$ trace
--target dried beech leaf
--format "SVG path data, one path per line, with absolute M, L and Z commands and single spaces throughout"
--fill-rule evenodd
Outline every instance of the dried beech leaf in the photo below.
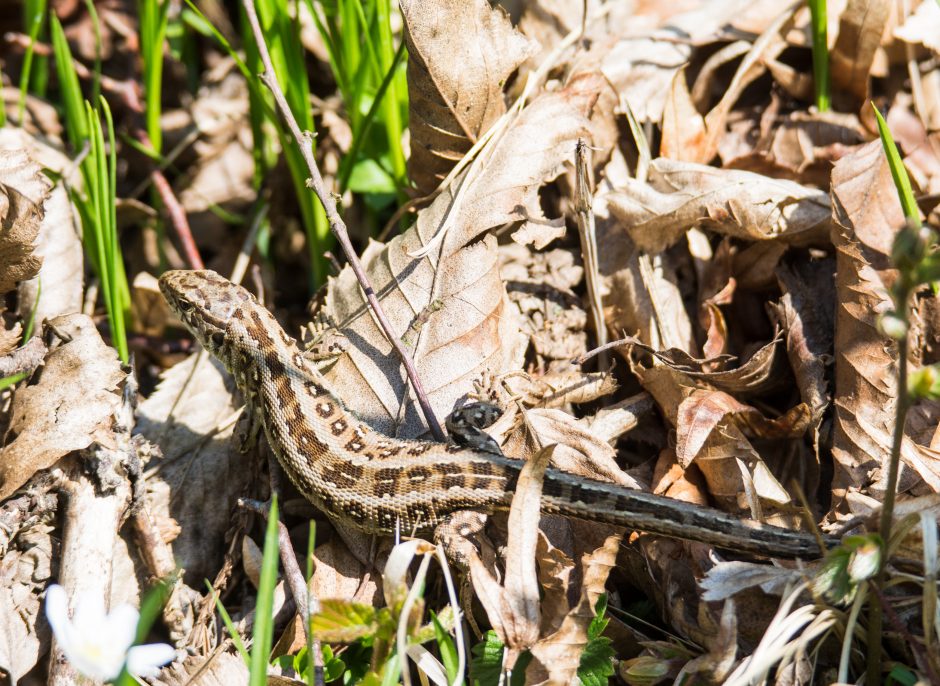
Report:
M 472 390 L 472 381 L 487 371 L 498 373 L 521 366 L 520 349 L 525 342 L 511 307 L 507 307 L 505 287 L 499 273 L 495 237 L 478 238 L 491 228 L 538 213 L 538 187 L 558 173 L 564 161 L 570 159 L 577 139 L 586 135 L 587 118 L 602 82 L 597 76 L 582 78 L 562 90 L 534 99 L 495 147 L 486 165 L 472 177 L 462 176 L 419 215 L 416 225 L 384 246 L 372 242 L 361 258 L 397 335 L 402 335 L 424 312 L 427 321 L 415 338 L 413 353 L 416 367 L 437 417 L 447 416 L 457 399 Z M 354 344 L 326 373 L 338 394 L 349 401 L 353 409 L 378 430 L 412 437 L 424 432 L 424 421 L 407 397 L 409 390 L 397 359 L 364 302 L 353 272 L 347 268 L 328 285 L 327 307 L 333 318 Z M 451 225 L 439 248 L 423 259 L 408 257 L 429 242 L 449 214 Z M 455 211 L 455 191 L 461 198 Z
M 710 42 L 741 13 L 741 5 L 734 3 L 695 2 L 688 5 L 662 3 L 656 6 L 655 12 L 645 17 L 630 17 L 630 28 L 627 37 L 620 39 L 611 47 L 607 41 L 597 41 L 596 48 L 602 55 L 602 71 L 617 93 L 621 101 L 629 104 L 639 122 L 659 123 L 663 116 L 664 107 L 674 75 L 687 64 L 692 54 L 692 45 Z M 638 21 L 644 21 L 645 25 L 633 26 Z
M 833 171 L 833 243 L 836 249 L 837 275 L 836 285 L 837 303 L 835 333 L 835 414 L 832 452 L 835 463 L 833 486 L 834 506 L 838 507 L 849 489 L 869 486 L 871 469 L 887 465 L 891 445 L 875 439 L 862 428 L 861 422 L 877 428 L 878 435 L 891 434 L 897 397 L 896 376 L 896 347 L 877 330 L 878 316 L 893 307 L 879 268 L 885 271 L 893 232 L 903 225 L 904 219 L 880 142 L 876 140 L 859 148 L 839 161 Z
M 546 535 L 540 531 L 536 550 L 542 611 L 539 635 L 546 635 L 557 630 L 570 609 L 568 596 L 575 571 L 575 562 L 560 549 L 554 546 Z
M 929 49 L 934 53 L 940 53 L 940 9 L 935 2 L 921 2 L 914 11 L 906 19 L 902 25 L 894 29 L 893 36 L 905 42 L 915 44 L 920 44 Z
M 716 391 L 694 390 L 681 404 L 678 410 L 677 439 L 676 453 L 680 464 L 687 466 L 693 461 L 711 434 L 725 422 L 730 421 L 752 436 L 766 439 L 797 438 L 805 433 L 810 420 L 808 408 L 801 403 L 781 417 L 769 420 L 757 409 L 739 402 L 726 393 Z
M 52 527 L 44 524 L 17 531 L 14 539 L 15 545 L 4 549 L 0 557 L 0 668 L 13 683 L 17 682 L 35 667 L 48 641 L 48 630 L 37 620 L 40 614 L 40 595 L 45 580 L 52 575 L 51 563 L 53 552 Z
M 676 73 L 672 80 L 665 104 L 662 123 L 662 141 L 660 147 L 660 155 L 674 160 L 707 163 L 714 154 L 713 150 L 705 151 L 706 137 L 705 122 L 693 103 L 687 85 L 684 68 Z
M 843 94 L 851 100 L 840 109 L 855 110 L 868 100 L 870 71 L 887 24 L 891 4 L 889 0 L 849 0 L 848 5 L 841 15 L 836 43 L 829 54 L 833 94 Z
M 611 211 L 623 224 L 638 247 L 649 252 L 661 252 L 679 240 L 690 227 L 697 226 L 724 235 L 747 240 L 779 240 L 789 244 L 804 245 L 825 242 L 829 229 L 830 206 L 826 193 L 793 182 L 735 170 L 728 170 L 660 158 L 652 162 L 648 185 L 629 179 L 624 189 L 607 196 Z
M 39 172 L 38 166 L 23 152 L 0 151 L 0 295 L 9 292 L 21 281 L 31 278 L 40 270 L 41 259 L 33 254 L 35 241 L 38 234 L 43 215 L 42 202 L 48 195 L 51 184 Z M 42 198 L 38 203 L 30 199 L 30 195 Z
M 149 681 L 154 686 L 226 686 L 249 683 L 249 672 L 248 665 L 237 653 L 222 651 L 212 652 L 210 657 L 188 656 L 181 662 L 177 661 L 160 670 L 159 676 Z
M 33 317 L 37 325 L 56 316 L 82 311 L 83 290 L 83 250 L 80 239 L 80 232 L 74 221 L 73 209 L 64 183 L 58 183 L 53 187 L 41 169 L 46 168 L 64 175 L 75 172 L 74 162 L 59 151 L 30 136 L 21 129 L 6 127 L 0 129 L 0 150 L 23 161 L 16 174 L 24 182 L 15 184 L 23 194 L 43 209 L 42 217 L 33 255 L 43 262 L 36 276 L 19 284 L 18 312 L 23 320 Z M 70 183 L 79 183 L 73 178 Z
M 556 444 L 552 458 L 552 466 L 560 470 L 596 480 L 612 482 L 626 487 L 639 489 L 640 485 L 620 468 L 615 459 L 616 453 L 609 443 L 597 437 L 586 423 L 561 410 L 539 408 L 526 411 L 526 423 L 541 445 Z M 523 456 L 527 454 L 525 439 L 516 432 L 504 447 L 509 454 Z
M 16 437 L 0 451 L 0 500 L 5 499 L 28 480 L 35 472 L 50 467 L 60 458 L 73 451 L 86 448 L 97 440 L 109 442 L 114 415 L 118 412 L 121 400 L 120 385 L 124 378 L 115 350 L 103 342 L 92 320 L 88 316 L 75 314 L 57 318 L 48 324 L 72 338 L 50 352 L 37 382 L 17 390 L 13 401 L 10 435 Z
M 494 629 L 502 642 L 513 651 L 529 648 L 539 638 L 539 613 L 538 579 L 535 567 L 536 550 L 539 537 L 540 505 L 544 473 L 550 462 L 555 446 L 549 446 L 527 461 L 521 471 L 509 514 L 505 583 L 501 586 L 485 566 L 474 548 L 470 548 L 468 560 L 472 585 Z
M 583 578 L 579 602 L 565 617 L 558 630 L 535 643 L 531 648 L 534 659 L 526 670 L 526 683 L 537 684 L 570 684 L 574 679 L 588 638 L 587 631 L 595 615 L 594 610 L 599 596 L 605 592 L 605 584 L 610 571 L 615 565 L 622 534 L 616 534 L 608 537 L 602 546 L 581 559 Z
M 411 156 L 408 162 L 409 174 L 422 195 L 429 194 L 481 136 L 506 111 L 503 92 L 508 77 L 536 48 L 528 39 L 515 29 L 505 11 L 482 0 L 452 0 L 431 4 L 407 0 L 401 3 L 408 53 L 409 127 L 411 135 Z
M 687 351 L 695 350 L 692 322 L 685 307 L 674 260 L 667 253 L 653 257 L 643 254 L 629 237 L 624 235 L 621 223 L 611 217 L 606 195 L 597 195 L 593 207 L 596 219 L 598 244 L 605 247 L 599 251 L 599 264 L 604 284 L 604 302 L 605 318 L 609 329 L 615 331 L 637 332 L 640 339 L 655 348 L 680 348 Z
M 380 589 L 377 582 L 382 578 L 377 575 L 368 576 L 366 581 L 363 581 L 364 573 L 363 565 L 349 551 L 348 547 L 339 541 L 331 541 L 314 548 L 314 574 L 309 584 L 313 597 L 322 598 L 355 598 L 358 602 L 375 603 L 380 596 Z

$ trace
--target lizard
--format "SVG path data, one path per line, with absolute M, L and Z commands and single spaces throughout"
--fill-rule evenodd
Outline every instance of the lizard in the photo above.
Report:
M 216 357 L 232 375 L 249 408 L 259 420 L 274 455 L 301 494 L 330 517 L 356 529 L 375 534 L 409 531 L 427 533 L 468 511 L 489 514 L 509 509 L 523 462 L 492 451 L 432 441 L 393 438 L 376 431 L 354 414 L 329 388 L 328 382 L 273 316 L 248 290 L 209 270 L 173 270 L 162 274 L 158 284 L 169 306 L 204 349 Z M 609 524 L 661 536 L 696 541 L 733 551 L 780 558 L 817 557 L 825 553 L 815 535 L 740 518 L 719 510 L 613 484 L 591 480 L 550 468 L 544 473 L 541 512 Z

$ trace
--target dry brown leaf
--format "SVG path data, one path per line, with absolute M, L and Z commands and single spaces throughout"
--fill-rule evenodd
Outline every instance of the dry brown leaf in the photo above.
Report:
M 606 320 L 609 330 L 619 332 L 637 332 L 638 338 L 656 348 L 680 348 L 689 352 L 696 349 L 690 320 L 678 285 L 679 281 L 675 261 L 667 254 L 652 256 L 643 255 L 631 239 L 623 234 L 622 224 L 611 217 L 605 195 L 597 195 L 594 202 L 598 244 L 605 246 L 599 253 L 599 265 L 606 293 L 603 300 Z
M 886 31 L 890 8 L 890 0 L 849 0 L 847 8 L 841 13 L 837 40 L 829 54 L 832 92 L 837 98 L 843 97 L 848 101 L 841 104 L 839 109 L 855 111 L 868 102 L 870 75 L 876 52 Z
M 609 443 L 597 436 L 586 423 L 561 410 L 539 408 L 526 411 L 525 420 L 527 427 L 543 446 L 556 444 L 552 459 L 552 466 L 562 471 L 601 481 L 612 482 L 628 488 L 640 488 L 639 484 L 622 470 L 615 460 L 616 453 Z M 521 457 L 528 455 L 526 437 L 517 432 L 510 436 L 509 441 L 503 446 L 508 454 Z
M 921 1 L 915 11 L 906 18 L 903 24 L 895 28 L 893 34 L 895 38 L 913 44 L 920 44 L 936 53 L 940 53 L 940 9 L 936 2 Z
M 894 343 L 878 331 L 877 320 L 879 315 L 893 308 L 882 275 L 887 268 L 887 256 L 894 234 L 905 221 L 880 143 L 876 139 L 838 161 L 833 171 L 833 238 L 837 259 L 835 349 L 835 371 L 833 455 L 835 470 L 832 487 L 835 507 L 840 507 L 849 488 L 860 489 L 870 484 L 872 469 L 888 464 L 890 442 L 886 444 L 874 439 L 862 426 L 862 421 L 877 428 L 879 434 L 890 434 L 897 396 Z
M 691 464 L 713 432 L 731 422 L 753 437 L 769 439 L 796 438 L 804 434 L 809 425 L 809 409 L 801 403 L 779 418 L 769 419 L 754 407 L 739 402 L 726 393 L 716 391 L 694 390 L 680 405 L 677 412 L 677 441 L 676 452 L 679 462 L 684 466 Z
M 199 656 L 188 656 L 181 662 L 177 661 L 160 671 L 159 676 L 151 680 L 152 686 L 231 686 L 235 684 L 244 684 L 249 682 L 249 673 L 248 666 L 239 654 L 233 652 L 215 651 L 209 657 Z
M 583 578 L 579 603 L 565 617 L 557 631 L 541 639 L 530 648 L 534 658 L 526 670 L 526 683 L 537 684 L 570 684 L 574 678 L 587 640 L 587 630 L 595 615 L 594 610 L 598 597 L 605 592 L 605 584 L 610 571 L 615 565 L 622 534 L 616 534 L 608 537 L 603 545 L 590 554 L 583 557 L 581 562 Z
M 625 226 L 626 231 L 640 249 L 656 253 L 664 250 L 679 240 L 690 227 L 697 226 L 724 235 L 747 240 L 778 240 L 790 245 L 825 243 L 828 235 L 830 210 L 828 198 L 824 192 L 791 182 L 735 170 L 727 170 L 658 158 L 651 164 L 649 185 L 630 179 L 625 188 L 608 196 L 611 211 Z
M 804 404 L 810 409 L 814 448 L 818 451 L 819 427 L 830 401 L 830 393 L 826 370 L 833 362 L 833 340 L 836 303 L 834 278 L 835 264 L 831 258 L 813 261 L 793 261 L 779 266 L 777 273 L 784 294 L 775 308 L 780 325 L 784 328 L 788 357 Z
M 740 427 L 733 423 L 724 422 L 718 431 L 710 431 L 696 451 L 686 451 L 685 459 L 692 459 L 705 477 L 709 492 L 723 505 L 734 510 L 750 507 L 752 517 L 760 518 L 760 507 L 757 496 L 774 503 L 788 501 L 789 497 L 774 477 Z M 655 399 L 663 414 L 680 436 L 690 430 L 687 420 L 683 422 L 689 415 L 680 414 L 680 409 L 687 398 L 698 392 L 699 384 L 678 370 L 665 366 L 645 367 L 634 361 L 633 370 L 643 386 Z M 683 470 L 691 466 L 689 461 L 680 461 Z M 747 505 L 740 500 L 746 497 Z
M 718 148 L 719 141 L 725 130 L 727 121 L 733 107 L 747 86 L 763 74 L 767 65 L 772 63 L 788 46 L 783 38 L 787 26 L 792 23 L 795 10 L 801 3 L 793 2 L 767 24 L 750 49 L 741 61 L 730 82 L 724 89 L 721 99 L 705 116 L 704 125 L 706 136 L 700 147 L 700 161 L 707 162 L 713 158 Z
M 502 586 L 486 567 L 475 549 L 470 548 L 468 560 L 473 587 L 497 635 L 510 651 L 507 667 L 511 668 L 519 652 L 532 646 L 538 638 L 540 621 L 538 577 L 535 566 L 536 552 L 539 535 L 540 505 L 544 473 L 552 458 L 555 446 L 550 446 L 535 455 L 525 463 L 521 471 L 510 509 L 508 523 L 509 537 L 506 548 L 505 580 Z
M 381 575 L 371 575 L 363 582 L 365 570 L 362 563 L 351 554 L 347 546 L 337 541 L 331 541 L 315 547 L 314 556 L 315 560 L 313 577 L 308 584 L 314 598 L 355 598 L 357 602 L 372 604 L 378 601 L 382 593 L 380 585 Z
M 421 194 L 426 195 L 434 190 L 457 162 L 505 111 L 503 91 L 508 78 L 536 47 L 513 27 L 506 12 L 500 7 L 494 7 L 484 0 L 452 0 L 431 5 L 407 0 L 401 3 L 408 51 L 409 127 L 411 135 L 411 156 L 408 162 L 409 174 Z
M 14 683 L 22 679 L 37 663 L 40 656 L 48 649 L 49 631 L 41 622 L 37 622 L 40 612 L 40 596 L 46 581 L 52 575 L 53 539 L 53 529 L 45 523 L 17 532 L 13 547 L 0 551 L 0 669 Z
M 568 595 L 571 590 L 575 568 L 575 562 L 559 548 L 554 545 L 544 533 L 540 531 L 537 544 L 536 557 L 541 595 L 541 622 L 538 635 L 546 635 L 555 631 L 559 628 L 570 608 Z
M 243 495 L 252 479 L 249 457 L 238 450 L 232 438 L 239 401 L 234 396 L 234 383 L 220 364 L 201 355 L 193 355 L 163 373 L 160 385 L 138 408 L 137 431 L 152 442 L 161 446 L 163 457 L 149 464 L 153 473 L 148 475 L 149 506 L 153 516 L 179 521 L 181 534 L 172 544 L 175 561 L 187 572 L 186 581 L 194 586 L 214 576 L 224 552 L 224 535 L 232 524 L 231 509 L 237 497 Z M 194 371 L 194 364 L 200 357 L 204 360 Z
M 776 124 L 772 131 L 755 131 L 758 125 L 757 119 L 739 119 L 730 132 L 723 136 L 719 144 L 719 152 L 725 167 L 754 172 L 769 176 L 797 181 L 805 185 L 828 186 L 833 162 L 847 147 L 857 145 L 863 141 L 861 126 L 856 116 L 830 113 L 807 113 L 798 111 L 775 116 Z M 753 135 L 758 137 L 756 143 L 751 142 Z
M 704 119 L 697 110 L 689 92 L 685 75 L 685 69 L 681 69 L 673 77 L 664 107 L 662 123 L 662 138 L 660 146 L 660 155 L 674 160 L 707 163 L 714 154 L 714 150 L 708 149 Z
M 35 276 L 41 265 L 41 259 L 33 253 L 43 214 L 42 204 L 48 195 L 51 183 L 39 171 L 38 166 L 22 151 L 16 152 L 0 151 L 0 295 L 9 292 L 20 282 Z M 41 199 L 35 202 L 31 198 L 37 196 Z
M 46 176 L 42 174 L 43 183 L 26 185 L 20 189 L 35 203 L 42 205 L 44 211 L 34 255 L 42 259 L 42 265 L 37 276 L 20 284 L 18 310 L 23 321 L 32 316 L 37 324 L 54 317 L 81 311 L 83 292 L 83 250 L 80 239 L 80 231 L 75 223 L 73 209 L 64 184 L 59 182 L 50 190 Z M 43 167 L 66 176 L 70 174 L 74 177 L 75 164 L 61 152 L 15 128 L 5 127 L 0 130 L 0 150 L 21 154 L 25 151 L 32 160 L 29 164 L 36 174 L 40 174 Z M 80 179 L 69 177 L 69 184 L 80 185 Z
M 361 258 L 394 329 L 400 336 L 427 309 L 427 321 L 416 338 L 412 356 L 437 417 L 447 416 L 457 399 L 472 390 L 472 381 L 487 371 L 498 373 L 518 367 L 526 341 L 506 298 L 505 287 L 499 273 L 495 237 L 481 235 L 493 227 L 538 214 L 538 187 L 556 175 L 565 160 L 571 159 L 577 138 L 586 136 L 586 118 L 603 83 L 598 77 L 581 79 L 562 90 L 539 97 L 527 107 L 496 146 L 482 171 L 469 179 L 465 174 L 418 216 L 417 225 L 385 246 L 372 242 Z M 340 397 L 347 398 L 360 416 L 381 431 L 412 437 L 424 432 L 424 423 L 407 397 L 407 386 L 398 361 L 363 301 L 360 288 L 350 268 L 329 283 L 327 306 L 331 316 L 354 344 L 326 373 Z M 452 223 L 438 250 L 423 258 L 410 258 L 409 254 L 426 246 L 449 214 Z M 454 211 L 454 191 L 460 194 L 460 209 Z
M 899 101 L 894 104 L 887 113 L 886 120 L 896 142 L 904 154 L 904 165 L 913 183 L 927 194 L 940 192 L 940 156 L 935 148 L 937 141 L 933 135 L 929 135 L 921 118 L 914 113 L 910 105 Z
M 61 457 L 73 451 L 86 448 L 98 439 L 110 444 L 112 424 L 121 402 L 120 384 L 125 378 L 114 349 L 104 344 L 92 320 L 87 316 L 75 314 L 57 318 L 47 323 L 57 331 L 71 338 L 50 352 L 38 380 L 31 385 L 18 389 L 13 400 L 10 435 L 15 436 L 0 452 L 0 500 L 4 499 L 25 483 L 35 472 L 50 467 Z
M 622 24 L 629 25 L 629 36 L 620 39 L 611 47 L 610 40 L 597 41 L 595 49 L 601 56 L 601 69 L 622 102 L 628 104 L 641 123 L 648 121 L 658 123 L 662 120 L 665 103 L 674 75 L 687 64 L 692 54 L 692 46 L 714 40 L 727 25 L 750 3 L 722 2 L 662 3 Z

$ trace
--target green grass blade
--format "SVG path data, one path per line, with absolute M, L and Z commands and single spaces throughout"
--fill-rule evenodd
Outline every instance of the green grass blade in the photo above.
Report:
M 19 87 L 20 93 L 18 105 L 18 119 L 21 125 L 24 120 L 25 112 L 26 98 L 32 78 L 32 70 L 36 41 L 44 26 L 46 13 L 46 0 L 36 0 L 25 3 L 26 25 L 29 42 L 24 57 Z
M 93 0 L 85 0 L 85 5 L 92 23 L 95 49 L 95 55 L 90 102 L 97 103 L 100 96 L 100 85 L 102 66 L 102 46 L 100 25 L 100 21 Z
M 817 108 L 821 113 L 830 110 L 830 80 L 827 29 L 827 0 L 808 0 L 811 15 L 812 37 L 812 49 L 814 80 L 815 99 Z
M 267 668 L 273 640 L 273 615 L 274 591 L 277 580 L 279 555 L 278 538 L 278 509 L 276 496 L 273 496 L 269 513 L 264 543 L 262 563 L 255 614 L 250 664 L 250 686 L 265 686 L 267 682 Z
M 78 77 L 73 64 L 71 52 L 60 23 L 56 15 L 50 14 L 50 21 L 51 37 L 60 92 L 64 109 L 66 132 L 73 150 L 77 151 L 81 149 L 89 137 L 89 127 Z
M 158 152 L 162 151 L 162 130 L 160 125 L 163 63 L 163 50 L 167 28 L 170 3 L 166 0 L 140 0 L 140 32 L 141 54 L 143 64 L 146 129 L 154 150 Z
M 210 582 L 206 578 L 205 582 L 208 589 L 214 600 L 216 607 L 231 638 L 237 650 L 247 665 L 251 665 L 251 657 L 243 642 L 239 633 L 216 591 L 212 586 Z
M 917 227 L 922 227 L 919 208 L 914 197 L 909 178 L 899 152 L 888 127 L 877 107 L 872 102 L 882 143 L 893 179 L 905 217 Z
M 359 130 L 354 131 L 352 144 L 348 153 L 344 159 L 341 168 L 340 187 L 344 192 L 348 186 L 349 178 L 358 159 L 360 151 L 379 110 L 383 105 L 387 92 L 395 76 L 398 67 L 405 53 L 405 43 L 402 41 L 393 61 L 385 75 L 368 112 L 361 122 Z

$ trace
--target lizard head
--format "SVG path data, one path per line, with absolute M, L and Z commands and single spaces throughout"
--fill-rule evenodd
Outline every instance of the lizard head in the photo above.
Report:
M 211 270 L 175 270 L 164 273 L 159 280 L 160 289 L 170 308 L 182 321 L 205 349 L 218 356 L 226 342 L 229 324 L 245 302 L 254 300 L 253 296 L 244 288 L 228 280 Z

